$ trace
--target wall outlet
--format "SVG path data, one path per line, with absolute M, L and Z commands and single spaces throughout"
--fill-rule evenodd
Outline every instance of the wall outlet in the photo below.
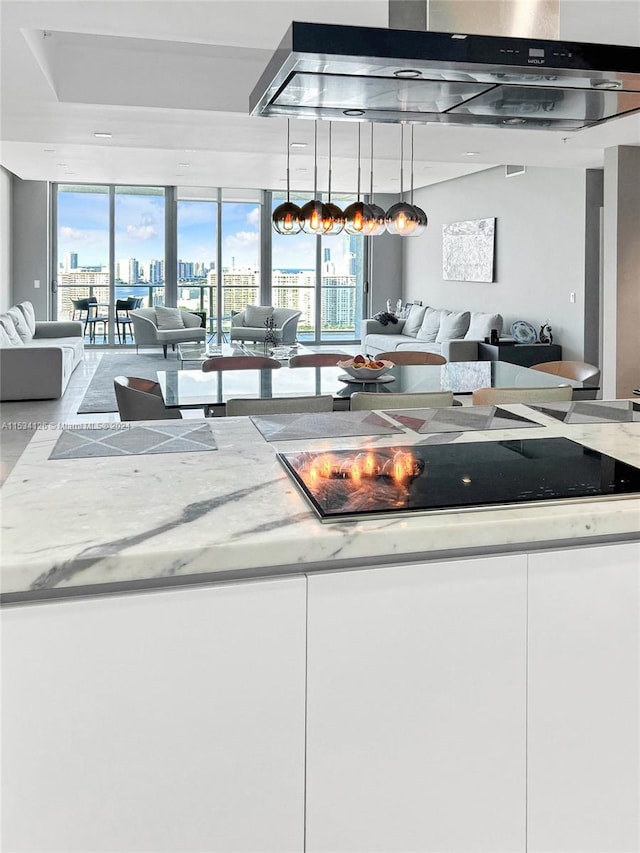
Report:
M 40 280 L 36 279 L 35 281 L 34 279 L 34 288 L 36 289 L 40 288 Z
M 570 292 L 570 303 L 575 303 L 576 301 L 576 293 L 574 292 Z

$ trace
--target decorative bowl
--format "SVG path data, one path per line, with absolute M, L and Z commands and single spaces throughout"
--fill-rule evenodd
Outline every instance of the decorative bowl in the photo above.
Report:
M 354 365 L 354 358 L 337 362 L 337 366 L 344 370 L 346 373 L 354 378 L 364 380 L 374 380 L 380 377 L 389 371 L 394 366 L 393 362 L 385 360 L 380 360 L 384 366 L 377 368 L 373 368 L 364 366 L 358 367 Z

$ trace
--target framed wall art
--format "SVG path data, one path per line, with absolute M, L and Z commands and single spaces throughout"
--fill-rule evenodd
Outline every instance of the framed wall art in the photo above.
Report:
M 443 225 L 443 280 L 477 282 L 494 282 L 495 237 L 496 223 L 495 217 L 476 220 L 457 222 Z

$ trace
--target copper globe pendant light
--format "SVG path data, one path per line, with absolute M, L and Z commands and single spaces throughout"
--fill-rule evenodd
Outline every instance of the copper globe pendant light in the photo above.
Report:
M 340 208 L 331 201 L 331 178 L 332 172 L 331 168 L 332 156 L 332 122 L 329 120 L 328 153 L 328 199 L 326 204 L 324 205 L 326 214 L 328 215 L 327 222 L 323 224 L 323 233 L 327 235 L 336 235 L 343 231 L 345 224 L 345 214 Z
M 410 236 L 417 228 L 419 219 L 417 213 L 411 205 L 403 201 L 404 188 L 403 181 L 404 135 L 404 124 L 401 124 L 401 148 L 400 171 L 400 201 L 390 207 L 385 216 L 385 223 L 388 233 L 400 236 Z
M 317 194 L 317 119 L 314 123 L 314 176 L 313 199 L 302 206 L 300 213 L 300 218 L 302 231 L 309 234 L 323 234 L 330 225 L 331 219 L 324 203 L 318 199 Z
M 374 187 L 373 178 L 374 150 L 374 126 L 371 122 L 370 166 L 370 190 L 369 201 L 367 205 L 368 213 L 364 226 L 364 233 L 368 236 L 377 236 L 385 232 L 386 228 L 385 221 L 385 210 L 373 202 L 373 191 Z
M 361 124 L 358 122 L 358 162 L 357 185 L 357 201 L 348 206 L 344 211 L 344 215 L 346 220 L 344 228 L 345 233 L 352 235 L 361 235 L 365 234 L 365 222 L 369 216 L 368 205 L 364 204 L 360 199 L 361 159 Z
M 287 166 L 286 170 L 287 200 L 276 208 L 273 212 L 272 217 L 272 224 L 274 229 L 278 234 L 285 235 L 291 235 L 299 233 L 301 229 L 301 208 L 290 201 L 290 119 L 287 119 Z
M 410 203 L 418 219 L 416 227 L 408 236 L 419 236 L 424 232 L 428 224 L 428 218 L 426 214 L 421 208 L 414 204 L 414 124 L 411 127 L 411 160 L 410 183 Z

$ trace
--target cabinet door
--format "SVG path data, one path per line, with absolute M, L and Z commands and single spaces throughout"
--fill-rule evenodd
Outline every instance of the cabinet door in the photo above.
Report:
M 306 579 L 287 579 L 12 607 L 3 612 L 2 728 L 3 849 L 39 853 L 105 851 L 109 853 L 221 851 L 303 851 L 304 815 L 304 708 Z
M 307 853 L 460 851 L 517 853 L 525 850 L 526 556 L 503 556 L 330 574 L 309 577 L 307 751 Z
M 640 544 L 622 544 L 531 555 L 529 569 L 529 672 L 528 851 L 538 853 L 617 853 L 640 850 L 640 775 L 639 642 Z

